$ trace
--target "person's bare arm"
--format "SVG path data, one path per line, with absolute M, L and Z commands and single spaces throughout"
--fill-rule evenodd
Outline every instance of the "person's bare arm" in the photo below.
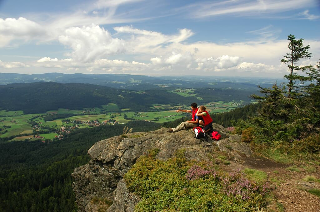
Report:
M 204 116 L 204 114 L 206 113 L 202 112 L 197 111 L 196 115 L 199 116 Z
M 176 112 L 182 112 L 191 113 L 193 111 L 189 110 L 184 110 L 178 109 L 180 110 L 176 110 Z

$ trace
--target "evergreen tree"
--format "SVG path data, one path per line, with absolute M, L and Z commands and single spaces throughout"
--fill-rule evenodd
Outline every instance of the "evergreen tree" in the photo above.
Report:
M 288 47 L 290 51 L 290 52 L 285 55 L 281 62 L 287 64 L 287 65 L 289 69 L 290 73 L 289 75 L 285 75 L 285 78 L 289 80 L 288 85 L 287 83 L 288 89 L 288 96 L 292 98 L 292 93 L 294 92 L 295 86 L 295 81 L 300 80 L 304 80 L 303 76 L 298 75 L 296 72 L 300 70 L 303 70 L 305 67 L 300 66 L 296 63 L 301 59 L 306 58 L 310 58 L 312 54 L 308 52 L 308 51 L 310 47 L 309 45 L 305 46 L 303 46 L 303 39 L 296 40 L 295 36 L 290 34 L 288 37 L 289 42 Z
M 237 124 L 240 132 L 248 134 L 249 130 L 252 135 L 248 136 L 257 143 L 264 142 L 271 144 L 278 144 L 283 142 L 294 148 L 298 145 L 308 152 L 319 152 L 320 146 L 318 135 L 320 128 L 320 64 L 317 65 L 317 69 L 312 66 L 299 66 L 297 63 L 299 59 L 312 57 L 308 51 L 310 46 L 303 46 L 303 39 L 296 40 L 292 34 L 288 36 L 289 43 L 288 47 L 290 51 L 281 61 L 287 64 L 291 74 L 284 76 L 289 82 L 285 85 L 279 86 L 275 84 L 270 88 L 265 88 L 259 87 L 262 96 L 252 95 L 252 97 L 260 102 L 261 106 L 258 111 L 259 115 L 251 119 L 246 123 L 242 122 Z M 298 71 L 305 73 L 299 75 Z M 307 141 L 308 139 L 314 142 Z
M 289 105 L 284 94 L 285 92 L 285 88 L 283 87 L 279 87 L 279 86 L 275 84 L 270 88 L 263 88 L 259 85 L 260 91 L 265 96 L 252 95 L 251 97 L 263 103 L 259 111 L 259 114 L 263 117 L 269 120 L 278 120 L 287 121 L 290 111 L 287 109 L 291 108 L 290 103 Z
M 308 76 L 309 82 L 305 87 L 305 92 L 306 94 L 304 103 L 309 107 L 309 111 L 313 111 L 314 122 L 312 123 L 316 126 L 314 127 L 319 127 L 320 125 L 320 61 L 319 61 L 316 67 L 318 68 L 311 67 L 313 66 L 307 67 L 309 68 L 304 70 Z

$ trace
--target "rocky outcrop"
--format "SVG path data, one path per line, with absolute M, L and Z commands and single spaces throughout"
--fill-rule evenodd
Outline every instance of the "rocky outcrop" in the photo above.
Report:
M 104 140 L 98 142 L 91 147 L 88 152 L 91 158 L 89 163 L 74 170 L 73 176 L 74 180 L 74 191 L 76 195 L 76 201 L 78 205 L 79 211 L 133 211 L 135 204 L 139 201 L 138 197 L 128 191 L 122 178 L 127 171 L 131 168 L 140 156 L 146 154 L 153 149 L 159 149 L 157 159 L 165 160 L 174 156 L 178 149 L 184 149 L 186 158 L 199 161 L 206 160 L 210 160 L 210 154 L 218 150 L 225 151 L 233 155 L 235 159 L 241 159 L 241 157 L 249 157 L 251 154 L 250 149 L 247 144 L 240 142 L 240 136 L 236 135 L 230 135 L 221 125 L 214 125 L 214 128 L 218 130 L 222 136 L 221 140 L 217 142 L 210 139 L 195 139 L 192 130 L 182 131 L 174 133 L 170 133 L 164 128 L 155 131 L 144 133 L 132 133 L 114 137 Z

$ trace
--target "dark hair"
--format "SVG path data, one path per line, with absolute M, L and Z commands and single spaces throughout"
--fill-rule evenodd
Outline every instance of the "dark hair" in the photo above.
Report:
M 197 108 L 197 103 L 193 103 L 192 102 L 191 107 L 196 108 Z

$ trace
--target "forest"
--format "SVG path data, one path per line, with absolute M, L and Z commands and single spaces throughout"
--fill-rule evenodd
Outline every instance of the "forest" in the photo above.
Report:
M 14 111 L 22 110 L 25 114 L 32 113 L 44 113 L 51 110 L 57 110 L 60 108 L 64 108 L 72 110 L 80 110 L 86 108 L 100 107 L 112 103 L 117 104 L 120 109 L 124 109 L 128 108 L 132 111 L 150 111 L 152 106 L 155 104 L 188 105 L 192 102 L 197 102 L 201 104 L 214 101 L 243 101 L 249 103 L 251 95 L 253 91 L 248 89 L 215 89 L 206 87 L 195 89 L 196 96 L 182 96 L 172 92 L 172 89 L 161 89 L 140 91 L 140 92 L 122 89 L 116 89 L 104 86 L 79 83 L 70 83 L 66 84 L 50 82 L 38 82 L 34 83 L 25 83 L 4 85 L 0 86 L 1 99 L 0 100 L 0 109 Z
M 1 190 L 0 203 L 0 211 L 76 211 L 75 199 L 72 187 L 72 181 L 71 174 L 75 168 L 88 162 L 89 160 L 87 153 L 88 149 L 97 141 L 122 134 L 125 126 L 121 125 L 117 125 L 111 126 L 108 125 L 99 127 L 78 130 L 70 134 L 62 141 L 58 141 L 46 143 L 39 141 L 24 141 L 5 143 L 0 143 L 0 186 Z M 157 129 L 160 125 L 142 121 L 140 122 L 129 122 L 126 127 L 131 128 L 135 131 L 149 131 Z

